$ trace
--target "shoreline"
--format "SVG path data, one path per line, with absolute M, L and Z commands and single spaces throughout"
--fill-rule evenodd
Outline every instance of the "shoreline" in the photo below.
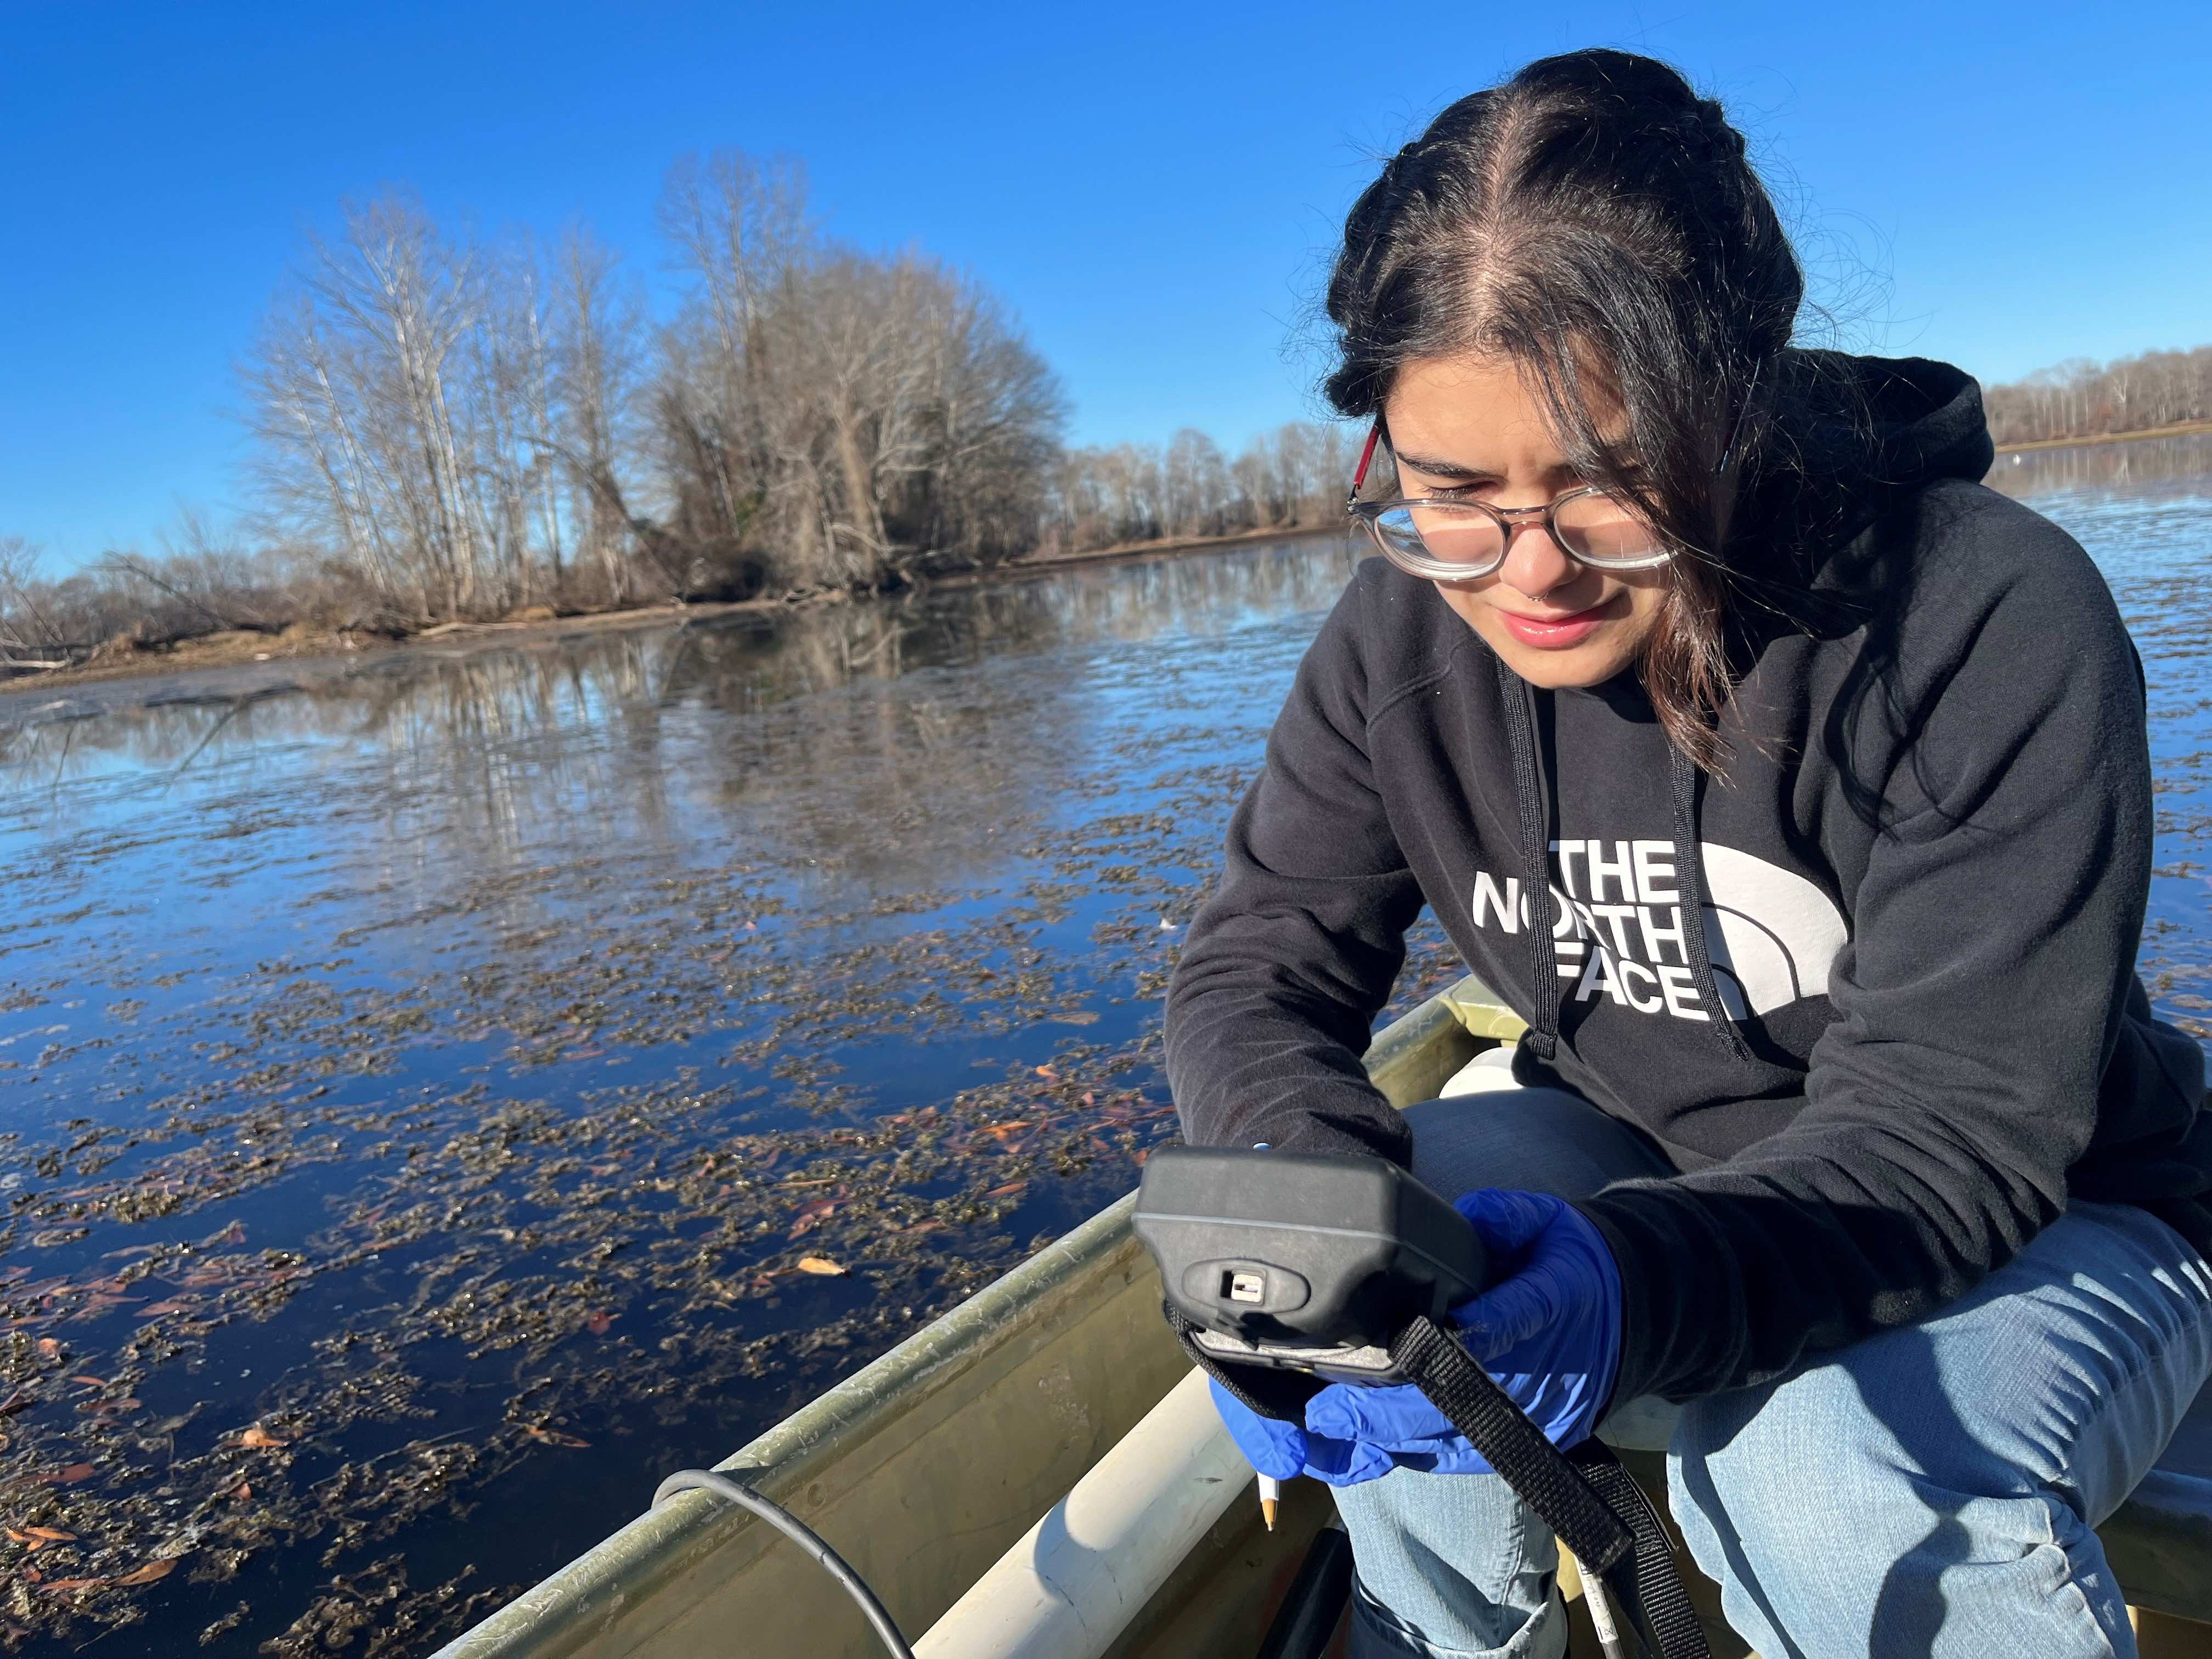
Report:
M 235 631 L 204 635 L 165 649 L 0 680 L 0 709 L 21 698 L 114 682 L 201 678 L 225 670 L 255 670 L 287 663 L 321 670 L 453 642 L 477 643 L 498 639 L 526 645 L 586 632 L 648 627 L 732 615 L 765 614 L 860 602 L 860 597 L 834 590 L 782 597 L 693 604 L 672 603 L 537 618 L 441 623 L 398 638 L 307 629 L 266 635 Z M 1172 538 L 1018 560 L 978 570 L 957 572 L 916 583 L 913 591 L 1035 579 L 1075 568 L 1342 533 L 1342 526 L 1305 526 L 1210 537 Z
M 2159 427 L 2083 436 L 2021 441 L 1996 446 L 1996 453 L 2001 454 L 2116 443 L 2168 437 L 2212 434 L 2212 420 L 2178 422 Z
M 977 586 L 996 580 L 1052 574 L 1066 568 L 1128 562 L 1183 552 L 1223 550 L 1243 545 L 1274 541 L 1289 541 L 1346 533 L 1347 525 L 1337 522 L 1232 532 L 1216 536 L 1164 538 L 1154 541 L 1119 544 L 1100 549 L 1022 558 L 985 568 L 951 573 L 921 585 L 926 586 Z

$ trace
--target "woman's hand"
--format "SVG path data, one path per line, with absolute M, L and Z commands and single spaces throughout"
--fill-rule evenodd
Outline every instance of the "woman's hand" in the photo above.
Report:
M 1608 1404 L 1621 1351 L 1622 1294 L 1618 1267 L 1595 1226 L 1571 1205 L 1548 1194 L 1483 1188 L 1455 1201 L 1499 1267 L 1501 1276 L 1491 1288 L 1451 1311 L 1469 1351 L 1510 1397 L 1562 1449 L 1587 1438 Z M 1233 1438 L 1260 1472 L 1280 1479 L 1304 1473 L 1340 1486 L 1367 1480 L 1400 1466 L 1431 1472 L 1483 1473 L 1489 1466 L 1417 1389 L 1410 1385 L 1376 1389 L 1337 1383 L 1323 1389 L 1308 1403 L 1304 1426 L 1257 1417 L 1215 1387 L 1215 1401 Z

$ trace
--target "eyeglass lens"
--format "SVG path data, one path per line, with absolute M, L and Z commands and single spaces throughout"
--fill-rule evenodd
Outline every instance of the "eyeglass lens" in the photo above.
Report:
M 1385 510 L 1374 520 L 1377 533 L 1391 550 L 1435 562 L 1486 570 L 1503 559 L 1506 544 L 1505 529 L 1497 519 L 1474 504 L 1419 502 Z M 1646 562 L 1662 550 L 1662 544 L 1650 526 L 1607 495 L 1577 495 L 1559 503 L 1552 517 L 1559 543 L 1573 556 L 1597 566 Z

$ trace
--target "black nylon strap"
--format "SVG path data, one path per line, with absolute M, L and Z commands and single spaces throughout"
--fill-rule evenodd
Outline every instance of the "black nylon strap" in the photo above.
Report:
M 1566 1460 L 1613 1512 L 1628 1520 L 1634 1541 L 1633 1559 L 1606 1577 L 1627 1593 L 1624 1599 L 1632 1615 L 1640 1615 L 1646 1643 L 1665 1659 L 1701 1659 L 1709 1653 L 1703 1630 L 1676 1567 L 1669 1539 L 1650 1498 L 1609 1449 L 1593 1437 L 1565 1454 Z
M 1611 1586 L 1650 1649 L 1663 1659 L 1710 1659 L 1708 1646 L 1675 1565 L 1671 1545 L 1651 1504 L 1615 1456 L 1594 1437 L 1564 1455 L 1495 1382 L 1455 1336 L 1430 1319 L 1413 1321 L 1392 1346 L 1392 1355 L 1442 1413 L 1574 1553 L 1584 1569 Z
M 1472 1358 L 1461 1343 L 1431 1320 L 1418 1317 L 1392 1343 L 1391 1354 L 1443 1414 L 1585 1565 L 1602 1575 L 1632 1558 L 1634 1542 L 1628 1522 L 1602 1501 L 1535 1425 Z

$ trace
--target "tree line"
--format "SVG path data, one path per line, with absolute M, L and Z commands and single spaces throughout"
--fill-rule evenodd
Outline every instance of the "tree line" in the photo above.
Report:
M 2036 373 L 2018 382 L 1990 386 L 1984 395 L 1991 434 L 1999 444 L 2103 436 L 2212 419 L 2212 344 L 2189 350 L 2155 350 L 2102 364 L 2080 358 Z
M 36 549 L 0 538 L 0 656 L 39 662 L 122 635 L 166 640 L 218 628 L 268 629 L 301 622 L 403 633 L 436 623 L 660 601 L 895 589 L 945 572 L 1133 542 L 1303 525 L 1331 508 L 1350 459 L 1340 428 L 1291 422 L 1230 458 L 1210 436 L 1187 429 L 1164 446 L 1068 448 L 1061 384 L 999 298 L 972 276 L 917 250 L 872 253 L 830 238 L 812 213 L 800 167 L 726 150 L 674 165 L 658 203 L 662 256 L 680 278 L 673 310 L 654 318 L 618 253 L 580 227 L 549 241 L 525 234 L 486 236 L 441 223 L 404 192 L 344 206 L 331 234 L 312 237 L 237 372 L 252 512 L 231 535 L 185 514 L 155 552 L 110 552 L 66 579 L 40 576 Z

